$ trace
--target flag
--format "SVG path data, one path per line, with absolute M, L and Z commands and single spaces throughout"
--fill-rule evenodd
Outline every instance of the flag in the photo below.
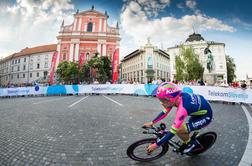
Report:
M 86 53 L 82 52 L 79 60 L 79 69 L 81 67 L 85 59 L 85 54 Z
M 119 48 L 117 48 L 114 52 L 112 64 L 113 73 L 112 74 L 112 83 L 116 83 L 118 80 L 118 73 L 119 59 Z
M 56 64 L 58 52 L 56 51 L 53 53 L 51 65 L 50 78 L 50 84 L 53 84 L 54 72 Z

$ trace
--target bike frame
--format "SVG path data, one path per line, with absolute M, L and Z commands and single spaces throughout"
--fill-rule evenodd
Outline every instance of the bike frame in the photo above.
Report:
M 152 134 L 156 135 L 157 139 L 161 138 L 169 131 L 165 130 L 160 130 L 160 128 L 152 126 L 151 127 L 147 128 L 149 127 L 144 128 L 143 126 L 143 128 L 148 130 L 151 129 L 155 131 L 156 132 L 151 132 L 147 131 L 149 132 L 144 131 L 143 134 Z M 180 142 L 177 142 L 171 139 L 172 140 L 170 140 L 166 143 L 177 150 L 182 146 L 178 143 Z M 197 138 L 196 137 L 199 133 L 199 131 L 195 131 L 190 138 L 193 139 Z

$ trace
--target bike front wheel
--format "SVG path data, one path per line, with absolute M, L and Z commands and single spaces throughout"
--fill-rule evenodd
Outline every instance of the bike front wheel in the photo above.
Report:
M 156 138 L 150 138 L 146 139 L 140 140 L 134 143 L 128 147 L 127 151 L 127 155 L 132 159 L 136 161 L 146 162 L 155 160 L 159 158 L 165 154 L 168 150 L 169 148 L 168 144 L 166 144 L 162 145 L 155 150 L 149 154 L 148 154 L 146 150 L 150 144 L 154 143 L 156 142 Z

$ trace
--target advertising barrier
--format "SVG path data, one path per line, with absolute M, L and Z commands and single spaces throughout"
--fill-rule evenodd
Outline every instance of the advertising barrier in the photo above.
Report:
M 148 84 L 136 84 L 138 85 L 130 84 L 100 84 L 96 85 L 64 85 L 42 86 L 27 87 L 5 88 L 0 88 L 0 97 L 15 96 L 40 95 L 56 95 L 79 94 L 88 94 L 92 93 L 99 94 L 124 94 L 139 95 L 143 95 L 148 96 L 155 95 L 158 85 Z M 194 93 L 202 95 L 208 100 L 221 101 L 233 102 L 252 103 L 252 91 L 251 89 L 231 88 L 216 87 L 208 86 L 180 86 L 184 91 L 190 93 Z

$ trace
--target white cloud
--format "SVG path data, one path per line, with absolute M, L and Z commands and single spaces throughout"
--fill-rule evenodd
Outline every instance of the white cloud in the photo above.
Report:
M 17 0 L 15 4 L 5 6 L 5 10 L 0 10 L 0 48 L 1 56 L 6 56 L 18 51 L 23 48 L 28 46 L 29 47 L 51 43 L 56 43 L 56 37 L 58 33 L 62 20 L 65 19 L 65 23 L 70 24 L 73 20 L 74 6 L 70 0 L 45 0 L 41 1 L 35 0 Z
M 129 0 L 128 3 L 132 8 L 130 9 L 135 10 L 137 7 L 139 12 L 140 9 L 143 9 L 144 13 L 145 11 L 148 16 L 156 16 L 159 14 L 157 13 L 161 11 L 165 8 L 170 5 L 170 0 L 162 0 L 158 1 L 154 0 L 155 1 L 151 0 L 141 0 L 131 1 Z
M 178 7 L 176 8 L 183 9 L 184 9 L 184 7 L 183 3 L 179 3 L 175 5 Z
M 251 30 L 252 28 L 252 24 L 250 23 L 245 22 L 238 18 L 233 18 L 232 21 L 234 23 L 237 25 L 239 25 L 243 28 L 247 30 Z
M 191 9 L 195 9 L 197 4 L 195 0 L 186 0 L 186 6 L 190 8 Z
M 160 47 L 162 43 L 165 49 L 169 46 L 173 45 L 185 40 L 186 37 L 193 31 L 192 28 L 195 27 L 199 32 L 203 32 L 209 30 L 223 31 L 234 32 L 235 30 L 234 28 L 224 23 L 220 20 L 202 14 L 186 15 L 180 18 L 177 18 L 169 16 L 165 17 L 153 19 L 149 19 L 147 15 L 147 11 L 140 7 L 139 3 L 132 1 L 125 6 L 124 7 L 124 12 L 123 10 L 120 17 L 121 19 L 121 33 L 122 35 L 121 46 L 123 46 L 121 49 L 121 55 L 124 56 L 128 54 L 130 50 L 138 49 L 140 45 L 144 45 L 147 41 L 147 37 L 150 37 L 153 44 Z M 126 46 L 128 45 L 130 40 L 130 46 Z

